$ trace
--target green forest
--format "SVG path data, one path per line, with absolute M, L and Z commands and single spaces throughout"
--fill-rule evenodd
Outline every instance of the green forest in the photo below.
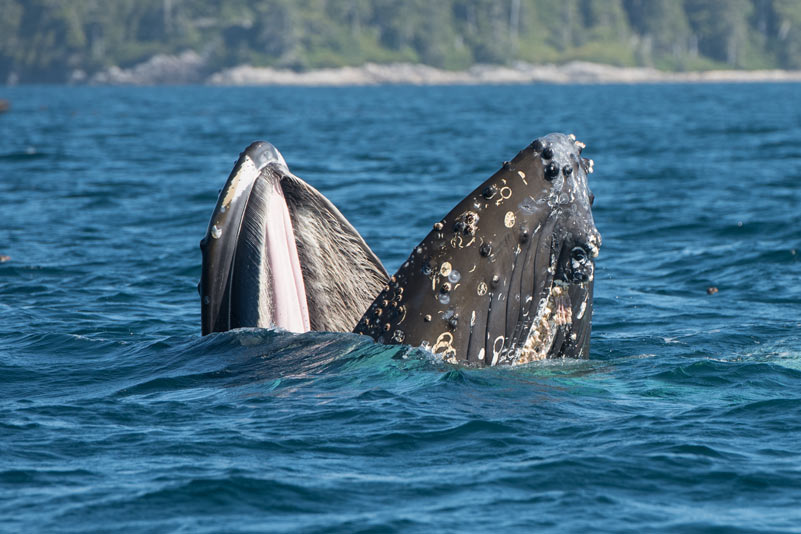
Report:
M 801 0 L 0 0 L 0 82 L 63 82 L 78 70 L 89 75 L 114 65 L 128 67 L 160 53 L 199 52 L 210 71 L 245 63 L 299 70 L 361 64 L 368 62 L 414 62 L 447 69 L 463 69 L 477 63 L 510 64 L 519 61 L 540 64 L 584 60 L 622 66 L 646 66 L 674 72 L 720 68 L 749 69 L 772 68 L 801 69 Z

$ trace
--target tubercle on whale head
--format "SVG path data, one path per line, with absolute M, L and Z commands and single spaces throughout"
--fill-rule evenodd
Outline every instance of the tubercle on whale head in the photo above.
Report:
M 365 313 L 355 330 L 384 343 L 404 343 L 423 346 L 450 362 L 472 365 L 514 364 L 553 356 L 588 356 L 594 261 L 600 246 L 600 237 L 592 219 L 591 196 L 587 184 L 588 161 L 580 155 L 585 145 L 564 134 L 550 134 L 537 139 L 472 192 L 432 228 Z

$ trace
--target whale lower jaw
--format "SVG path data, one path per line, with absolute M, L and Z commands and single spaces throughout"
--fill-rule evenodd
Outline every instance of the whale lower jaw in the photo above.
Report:
M 288 207 L 280 183 L 281 176 L 288 171 L 282 156 L 269 143 L 253 144 L 241 155 L 220 194 L 205 237 L 201 243 L 204 263 L 200 287 L 202 299 L 203 334 L 242 326 L 265 327 L 274 326 L 294 332 L 304 332 L 310 329 L 305 286 Z
M 202 268 L 200 285 L 202 329 L 203 335 L 244 327 L 277 327 L 294 332 L 317 331 L 350 331 L 374 297 L 386 283 L 388 276 L 380 261 L 358 233 L 333 204 L 315 189 L 290 172 L 282 155 L 268 142 L 255 142 L 242 153 L 220 193 L 205 236 L 201 242 Z

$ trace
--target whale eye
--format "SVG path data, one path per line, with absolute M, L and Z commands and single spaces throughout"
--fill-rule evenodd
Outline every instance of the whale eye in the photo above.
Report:
M 490 199 L 497 193 L 497 189 L 495 185 L 490 185 L 486 187 L 485 187 L 482 192 L 482 196 L 486 199 Z
M 568 279 L 574 283 L 584 283 L 591 280 L 594 269 L 592 262 L 590 260 L 590 255 L 587 249 L 583 246 L 576 246 L 570 251 L 571 263 L 567 273 Z
M 580 246 L 576 246 L 571 251 L 571 258 L 575 261 L 584 263 L 587 259 L 588 255 L 586 250 Z
M 480 252 L 481 256 L 486 257 L 487 257 L 491 254 L 491 250 L 492 250 L 491 244 L 487 243 L 484 243 L 480 248 Z

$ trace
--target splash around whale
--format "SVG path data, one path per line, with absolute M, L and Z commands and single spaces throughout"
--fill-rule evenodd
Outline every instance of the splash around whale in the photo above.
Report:
M 589 357 L 595 260 L 602 242 L 592 217 L 593 196 L 586 181 L 594 163 L 581 155 L 584 145 L 573 136 L 555 133 L 536 139 L 439 219 L 395 274 L 390 276 L 361 236 L 326 197 L 292 173 L 278 150 L 265 141 L 252 144 L 242 154 L 221 191 L 202 244 L 202 272 L 199 286 L 203 334 L 243 327 L 277 327 L 296 332 L 312 330 L 356 333 L 370 336 L 380 343 L 420 346 L 451 363 L 475 366 L 512 365 L 556 357 Z

